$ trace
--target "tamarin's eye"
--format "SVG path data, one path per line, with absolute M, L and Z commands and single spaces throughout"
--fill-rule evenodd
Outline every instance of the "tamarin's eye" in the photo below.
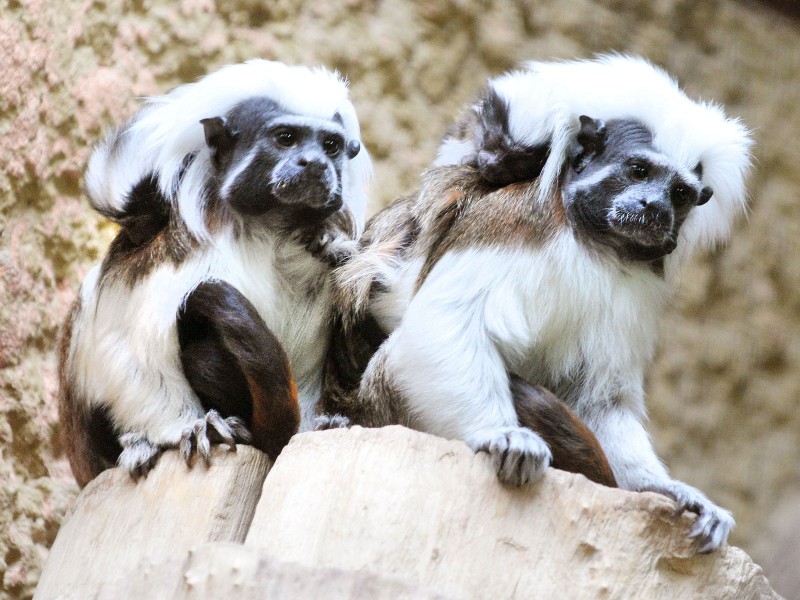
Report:
M 628 167 L 628 175 L 632 181 L 640 182 L 647 179 L 649 175 L 649 169 L 648 165 L 642 162 L 638 161 L 631 162 Z
M 323 142 L 323 148 L 326 154 L 331 157 L 335 157 L 338 156 L 342 149 L 343 145 L 343 140 L 338 137 L 327 137 Z
M 684 185 L 679 184 L 674 186 L 671 191 L 671 197 L 674 204 L 685 204 L 694 203 L 696 200 L 696 195 L 693 189 Z
M 291 148 L 296 144 L 297 140 L 296 132 L 289 128 L 283 127 L 276 129 L 273 133 L 273 137 L 276 143 L 282 147 Z

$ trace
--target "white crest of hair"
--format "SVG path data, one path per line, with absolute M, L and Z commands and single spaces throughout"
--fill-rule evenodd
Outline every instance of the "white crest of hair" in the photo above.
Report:
M 347 82 L 336 73 L 321 67 L 290 66 L 276 61 L 254 59 L 243 63 L 226 66 L 193 83 L 182 85 L 165 95 L 147 98 L 146 105 L 123 130 L 112 133 L 93 155 L 87 173 L 87 188 L 93 204 L 99 210 L 123 210 L 130 188 L 150 172 L 157 172 L 159 187 L 167 199 L 178 193 L 185 198 L 178 203 L 180 212 L 193 234 L 202 239 L 206 234 L 202 219 L 202 174 L 208 172 L 210 158 L 200 120 L 225 115 L 240 102 L 253 97 L 267 97 L 289 112 L 307 117 L 331 120 L 337 112 L 341 116 L 347 140 L 361 140 L 359 126 L 354 107 L 350 101 Z M 360 233 L 366 216 L 366 186 L 372 174 L 371 160 L 363 144 L 359 154 L 345 163 L 342 186 L 343 208 L 351 211 Z M 179 174 L 188 154 L 197 154 L 191 166 L 184 175 L 178 192 Z
M 712 103 L 691 100 L 672 77 L 643 58 L 612 53 L 590 60 L 527 62 L 523 68 L 492 79 L 489 83 L 509 105 L 509 130 L 512 138 L 526 144 L 551 143 L 551 152 L 543 170 L 540 198 L 544 198 L 555 187 L 571 141 L 579 126 L 579 116 L 584 115 L 597 119 L 636 119 L 653 132 L 655 148 L 691 171 L 700 162 L 703 167 L 702 185 L 712 187 L 714 194 L 709 202 L 692 210 L 682 227 L 677 250 L 667 260 L 667 270 L 671 270 L 696 248 L 709 248 L 727 238 L 734 220 L 746 211 L 745 180 L 751 165 L 750 151 L 752 140 L 748 129 L 737 119 L 727 117 L 721 107 Z M 438 164 L 458 164 L 466 152 L 449 139 L 440 148 Z

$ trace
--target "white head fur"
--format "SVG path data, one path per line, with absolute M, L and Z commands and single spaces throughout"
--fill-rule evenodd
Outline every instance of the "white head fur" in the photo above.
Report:
M 653 134 L 655 148 L 690 170 L 702 162 L 702 185 L 712 187 L 714 194 L 709 202 L 692 210 L 682 227 L 677 248 L 666 260 L 666 273 L 671 273 L 696 248 L 711 248 L 728 237 L 733 221 L 746 211 L 745 180 L 751 165 L 750 149 L 752 142 L 748 129 L 737 119 L 727 117 L 719 105 L 690 99 L 669 74 L 642 58 L 615 54 L 594 59 L 557 62 L 527 62 L 522 69 L 504 74 L 489 81 L 489 85 L 507 102 L 509 109 L 509 132 L 514 140 L 531 145 L 550 144 L 550 154 L 542 172 L 541 198 L 557 187 L 561 169 L 564 164 L 570 141 L 579 127 L 579 117 L 584 114 L 597 119 L 634 119 L 645 125 Z M 436 165 L 458 164 L 474 157 L 473 142 L 447 138 L 440 147 Z
M 348 97 L 347 83 L 337 74 L 320 67 L 288 66 L 279 62 L 255 59 L 240 64 L 230 65 L 212 73 L 194 83 L 183 85 L 165 95 L 148 98 L 146 107 L 124 128 L 108 136 L 91 157 L 86 177 L 88 195 L 97 210 L 109 216 L 124 210 L 127 194 L 136 183 L 149 173 L 156 173 L 159 187 L 165 198 L 174 199 L 177 193 L 180 215 L 192 234 L 201 240 L 208 237 L 203 217 L 204 196 L 203 188 L 210 169 L 210 153 L 199 120 L 225 114 L 243 100 L 253 97 L 267 97 L 289 112 L 312 118 L 332 119 L 336 113 L 340 114 L 347 139 L 361 141 L 356 112 Z M 365 188 L 372 172 L 371 160 L 362 143 L 361 151 L 344 166 L 342 176 L 343 210 L 350 210 L 360 235 L 365 220 L 367 200 Z M 194 160 L 181 178 L 185 156 L 195 154 Z

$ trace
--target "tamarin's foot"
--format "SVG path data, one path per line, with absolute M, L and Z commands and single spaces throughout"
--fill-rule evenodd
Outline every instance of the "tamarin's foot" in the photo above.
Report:
M 327 263 L 333 268 L 339 267 L 350 260 L 354 256 L 358 250 L 358 242 L 344 235 L 331 232 L 323 232 L 321 235 L 312 239 L 307 242 L 306 247 L 311 254 L 322 261 Z
M 122 447 L 122 451 L 119 456 L 117 462 L 119 466 L 128 471 L 132 479 L 136 480 L 141 477 L 145 477 L 154 466 L 163 449 L 149 441 L 144 435 L 132 433 L 128 433 L 120 436 L 120 443 Z
M 191 462 L 194 451 L 209 465 L 210 457 L 211 443 L 225 443 L 234 451 L 237 442 L 248 443 L 252 442 L 252 436 L 242 420 L 235 416 L 224 418 L 214 409 L 208 411 L 204 418 L 199 419 L 191 426 L 183 430 L 179 444 L 180 452 L 187 464 L 191 466 Z
M 524 427 L 504 427 L 478 433 L 465 441 L 476 452 L 482 451 L 490 454 L 498 476 L 503 483 L 518 486 L 529 484 L 538 480 L 552 461 L 552 454 L 545 441 L 536 433 Z
M 689 538 L 696 539 L 699 553 L 708 553 L 717 550 L 726 543 L 729 534 L 735 525 L 735 520 L 730 512 L 716 505 L 699 490 L 678 480 L 672 480 L 667 482 L 648 486 L 640 491 L 652 491 L 666 496 L 676 501 L 677 505 L 675 512 L 677 517 L 685 511 L 692 512 L 699 515 L 689 534 Z
M 350 420 L 345 416 L 338 414 L 331 415 L 329 414 L 323 414 L 316 417 L 313 424 L 314 426 L 314 431 L 321 431 L 330 429 L 347 428 L 350 426 Z

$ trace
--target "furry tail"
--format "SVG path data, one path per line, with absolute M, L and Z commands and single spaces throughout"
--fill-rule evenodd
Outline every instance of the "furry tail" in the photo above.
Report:
M 511 375 L 511 390 L 520 424 L 538 433 L 548 443 L 553 456 L 552 467 L 583 475 L 592 481 L 611 487 L 617 487 L 615 477 L 606 457 L 597 439 L 588 428 L 564 403 L 549 391 L 539 386 L 533 386 L 515 375 Z
M 300 419 L 297 391 L 287 356 L 280 342 L 269 329 L 252 304 L 229 283 L 219 282 L 203 282 L 188 297 L 178 319 L 178 336 L 184 374 L 206 410 L 216 409 L 224 416 L 241 417 L 250 428 L 254 446 L 266 453 L 274 460 L 298 428 Z

